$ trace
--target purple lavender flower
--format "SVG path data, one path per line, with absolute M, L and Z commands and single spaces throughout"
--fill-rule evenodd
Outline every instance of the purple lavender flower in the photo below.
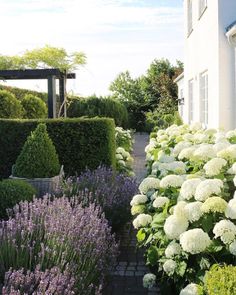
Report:
M 109 168 L 102 166 L 93 171 L 87 170 L 77 178 L 71 177 L 67 179 L 62 187 L 62 194 L 70 198 L 75 197 L 84 206 L 88 206 L 91 202 L 100 205 L 105 213 L 106 218 L 108 219 L 109 223 L 115 231 L 120 228 L 131 218 L 130 213 L 130 202 L 132 198 L 138 191 L 138 187 L 136 182 L 133 178 L 125 176 L 126 175 L 116 173 Z
M 104 277 L 114 262 L 117 254 L 117 247 L 114 236 L 111 235 L 110 228 L 107 221 L 102 213 L 100 208 L 91 203 L 88 207 L 83 208 L 77 201 L 73 201 L 73 207 L 67 197 L 51 200 L 49 195 L 41 199 L 36 199 L 32 202 L 22 202 L 14 208 L 14 214 L 12 218 L 7 221 L 0 221 L 0 273 L 2 282 L 5 272 L 12 268 L 17 270 L 21 268 L 34 271 L 37 265 L 40 271 L 45 271 L 54 267 L 58 267 L 62 273 L 69 269 L 75 280 L 75 287 L 80 290 L 80 294 L 90 294 L 88 291 L 90 284 L 94 285 L 91 295 L 102 283 Z

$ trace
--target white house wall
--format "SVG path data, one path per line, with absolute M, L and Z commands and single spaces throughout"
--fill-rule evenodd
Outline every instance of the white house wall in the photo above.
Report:
M 219 77 L 220 81 L 219 86 L 219 101 L 220 99 L 219 110 L 220 110 L 219 117 L 220 121 L 219 124 L 226 129 L 231 129 L 236 128 L 236 103 L 235 80 L 235 52 L 234 48 L 230 46 L 227 39 L 225 35 L 225 28 L 227 27 L 236 20 L 236 0 L 219 0 Z
M 193 79 L 194 83 L 194 103 L 195 105 L 193 121 L 200 121 L 200 101 L 199 80 L 201 72 L 208 71 L 208 127 L 231 129 L 236 127 L 235 111 L 236 107 L 235 99 L 235 83 L 234 50 L 230 46 L 225 35 L 225 28 L 236 20 L 236 0 L 208 0 L 206 10 L 199 19 L 199 0 L 193 0 L 193 32 L 188 37 L 187 14 L 188 0 L 184 0 L 185 24 L 185 58 L 184 81 L 184 91 L 185 103 L 183 120 L 189 124 L 189 108 L 188 85 L 189 80 Z

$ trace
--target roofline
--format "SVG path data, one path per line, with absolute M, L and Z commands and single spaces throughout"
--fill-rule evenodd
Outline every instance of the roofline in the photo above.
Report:
M 230 31 L 230 29 L 236 25 L 236 20 L 227 27 L 226 28 L 226 32 Z
M 175 78 L 174 82 L 176 83 L 183 79 L 184 77 L 184 73 L 183 71 L 180 75 Z

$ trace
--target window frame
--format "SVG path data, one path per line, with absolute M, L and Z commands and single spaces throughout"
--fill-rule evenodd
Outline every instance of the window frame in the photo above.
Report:
M 187 5 L 187 36 L 189 37 L 191 34 L 193 30 L 193 0 L 188 0 Z
M 189 123 L 193 122 L 194 118 L 194 80 L 193 78 L 188 81 L 188 106 L 189 104 L 188 109 L 189 119 Z M 191 89 L 190 87 L 191 84 Z
M 198 15 L 199 15 L 198 19 L 202 19 L 201 18 L 205 12 L 208 6 L 208 4 L 207 0 L 199 0 L 198 5 Z M 202 1 L 204 1 L 204 5 L 201 5 Z
M 209 93 L 208 88 L 209 90 L 208 79 L 208 72 L 206 69 L 204 72 L 200 73 L 199 78 L 199 93 L 200 111 L 200 122 L 206 126 L 208 125 L 209 121 Z M 203 82 L 204 80 L 204 84 Z

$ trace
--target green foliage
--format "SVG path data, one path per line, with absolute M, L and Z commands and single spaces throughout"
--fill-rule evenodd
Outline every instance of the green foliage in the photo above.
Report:
M 23 99 L 21 102 L 24 109 L 24 118 L 32 119 L 45 118 L 47 117 L 47 107 L 45 103 L 38 97 L 31 94 L 27 94 Z
M 29 201 L 33 200 L 33 197 L 36 193 L 36 191 L 31 185 L 24 181 L 19 180 L 15 180 L 5 179 L 7 180 L 0 181 L 0 219 L 7 218 L 7 213 L 6 209 L 11 208 L 12 208 L 18 203 L 21 201 L 25 201 L 25 200 Z
M 76 98 L 72 99 L 70 105 L 68 109 L 68 117 L 81 117 L 83 116 L 92 117 L 98 116 L 99 117 L 108 117 L 113 118 L 117 126 L 127 127 L 128 121 L 128 115 L 126 107 L 121 103 L 111 98 L 105 98 L 93 96 L 86 98 Z
M 60 164 L 64 166 L 65 175 L 74 175 L 79 174 L 87 168 L 94 169 L 98 167 L 101 163 L 107 166 L 111 166 L 115 169 L 115 130 L 114 121 L 107 118 L 94 118 L 92 119 L 58 119 L 36 120 L 0 120 L 0 136 L 1 140 L 0 151 L 0 178 L 7 178 L 11 173 L 11 168 L 20 153 L 28 135 L 36 128 L 39 122 L 45 122 L 47 126 L 47 131 L 55 146 L 59 157 Z
M 18 100 L 22 101 L 25 96 L 29 94 L 36 96 L 40 98 L 46 103 L 47 103 L 47 97 L 48 99 L 47 93 L 44 93 L 31 90 L 25 89 L 9 86 L 4 85 L 0 85 L 0 90 L 6 90 L 10 92 L 15 95 L 15 96 Z
M 147 129 L 145 124 L 146 118 L 145 114 L 148 112 L 157 112 L 161 118 L 165 114 L 169 114 L 173 115 L 177 108 L 177 86 L 173 79 L 183 70 L 183 65 L 177 61 L 177 65 L 173 66 L 168 60 L 162 59 L 159 60 L 155 59 L 151 64 L 146 74 L 140 77 L 133 79 L 128 71 L 122 73 L 111 83 L 110 88 L 113 94 L 113 97 L 124 102 L 127 107 L 129 115 L 129 127 L 137 130 L 142 131 Z
M 5 90 L 0 90 L 0 118 L 22 118 L 23 114 L 23 110 L 21 104 L 16 98 L 13 94 Z
M 31 134 L 27 139 L 23 147 L 21 152 L 16 161 L 13 172 L 14 176 L 28 178 L 43 178 L 52 177 L 58 175 L 60 170 L 60 166 L 58 156 L 54 145 L 47 132 L 46 125 L 41 123 L 37 127 Z
M 0 55 L 0 70 L 22 69 L 31 68 L 31 69 L 42 68 L 57 68 L 63 71 L 71 71 L 76 70 L 78 65 L 83 65 L 86 61 L 86 57 L 84 53 L 80 52 L 75 52 L 69 55 L 64 48 L 58 48 L 47 45 L 42 48 L 37 48 L 32 50 L 28 50 L 21 56 L 8 56 Z
M 218 264 L 211 266 L 211 268 L 207 273 L 205 279 L 205 284 L 206 294 L 209 295 L 231 295 L 236 294 L 236 267 L 231 265 L 224 266 L 216 265 Z

